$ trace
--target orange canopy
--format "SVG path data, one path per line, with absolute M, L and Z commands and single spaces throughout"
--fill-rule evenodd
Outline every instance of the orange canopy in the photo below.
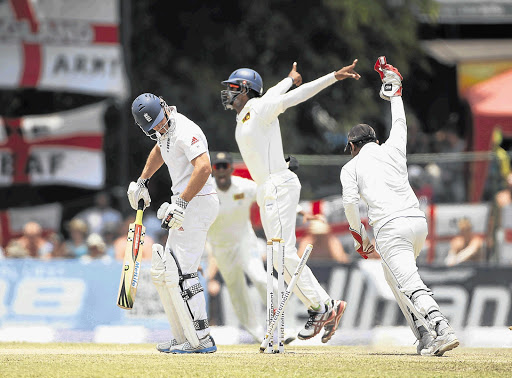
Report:
M 485 81 L 477 84 L 468 89 L 465 96 L 470 106 L 473 120 L 473 130 L 472 151 L 488 151 L 492 149 L 492 133 L 495 128 L 500 128 L 505 138 L 512 138 L 512 70 L 508 70 Z M 487 162 L 472 163 L 470 189 L 470 200 L 473 202 L 480 200 L 483 192 L 487 175 L 488 166 Z

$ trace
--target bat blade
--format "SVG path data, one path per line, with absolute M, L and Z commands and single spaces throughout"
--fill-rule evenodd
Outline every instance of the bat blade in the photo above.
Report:
M 139 209 L 137 212 L 135 223 L 131 223 L 129 227 L 125 251 L 117 301 L 117 306 L 121 308 L 131 310 L 133 306 L 136 294 L 141 267 L 142 251 L 142 247 L 144 242 L 145 228 L 142 224 L 143 202 L 141 207 L 139 203 Z

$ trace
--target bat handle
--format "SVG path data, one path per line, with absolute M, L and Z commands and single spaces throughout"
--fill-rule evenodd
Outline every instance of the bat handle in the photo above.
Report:
M 138 203 L 138 210 L 144 210 L 144 204 L 145 204 L 143 199 L 140 199 Z

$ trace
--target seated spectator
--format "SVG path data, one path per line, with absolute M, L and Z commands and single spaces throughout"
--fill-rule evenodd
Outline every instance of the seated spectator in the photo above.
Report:
M 96 233 L 101 234 L 103 228 L 106 223 L 120 223 L 122 219 L 121 213 L 117 210 L 111 207 L 110 202 L 110 195 L 106 192 L 98 192 L 94 199 L 94 206 L 79 213 L 75 217 L 85 221 L 88 227 L 90 233 Z
M 65 244 L 71 255 L 78 258 L 87 254 L 86 238 L 88 234 L 88 228 L 86 223 L 82 220 L 75 217 L 67 225 L 67 229 L 69 234 L 69 238 Z
M 27 222 L 23 229 L 23 235 L 19 238 L 10 241 L 6 249 L 8 257 L 27 258 L 47 258 L 52 250 L 52 244 L 43 237 L 43 231 L 41 226 L 36 222 Z
M 28 252 L 21 244 L 18 239 L 11 239 L 7 245 L 5 251 L 5 256 L 8 258 L 27 258 L 29 257 Z
M 119 232 L 119 223 L 106 223 L 104 227 L 101 235 L 106 245 L 106 254 L 115 259 L 115 250 L 114 243 L 118 236 L 121 236 L 117 233 Z
M 298 249 L 299 258 L 301 257 L 307 245 L 312 243 L 315 252 L 313 256 L 321 258 L 327 258 L 342 263 L 349 263 L 349 258 L 340 241 L 336 236 L 331 233 L 330 227 L 327 221 L 324 217 L 317 217 L 317 219 L 310 219 L 308 222 L 308 228 L 305 236 L 300 241 Z
M 463 218 L 458 221 L 459 234 L 452 239 L 450 243 L 450 249 L 445 261 L 446 265 L 451 266 L 457 265 L 466 262 L 480 262 L 484 261 L 484 241 L 482 236 L 473 233 L 471 221 L 467 218 Z
M 499 251 L 499 247 L 503 238 L 503 224 L 502 226 L 503 209 L 512 204 L 512 173 L 509 173 L 506 177 L 506 187 L 495 194 L 490 213 L 487 226 L 487 234 L 486 243 L 490 260 L 496 259 Z
M 127 236 L 129 228 L 129 225 L 135 221 L 134 216 L 128 216 L 120 226 L 118 232 L 118 236 L 114 242 L 115 259 L 122 261 L 124 257 L 127 241 Z M 146 234 L 144 238 L 144 244 L 142 248 L 142 260 L 151 261 L 152 255 L 152 246 L 155 242 L 153 238 Z M 165 241 L 162 245 L 165 247 Z M 168 232 L 165 233 L 168 235 Z
M 60 233 L 54 232 L 48 236 L 48 240 L 52 245 L 52 251 L 47 257 L 53 259 L 69 258 L 73 258 L 74 256 L 67 247 L 63 236 Z
M 104 240 L 99 234 L 93 233 L 88 236 L 86 241 L 87 247 L 87 253 L 81 257 L 81 261 L 86 262 L 90 262 L 93 260 L 100 260 L 106 262 L 112 261 L 112 258 L 106 254 L 106 246 Z

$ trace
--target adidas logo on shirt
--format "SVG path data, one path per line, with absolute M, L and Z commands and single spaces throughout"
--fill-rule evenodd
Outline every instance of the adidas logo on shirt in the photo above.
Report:
M 198 139 L 195 137 L 193 137 L 191 143 L 191 145 L 193 145 L 198 142 Z

